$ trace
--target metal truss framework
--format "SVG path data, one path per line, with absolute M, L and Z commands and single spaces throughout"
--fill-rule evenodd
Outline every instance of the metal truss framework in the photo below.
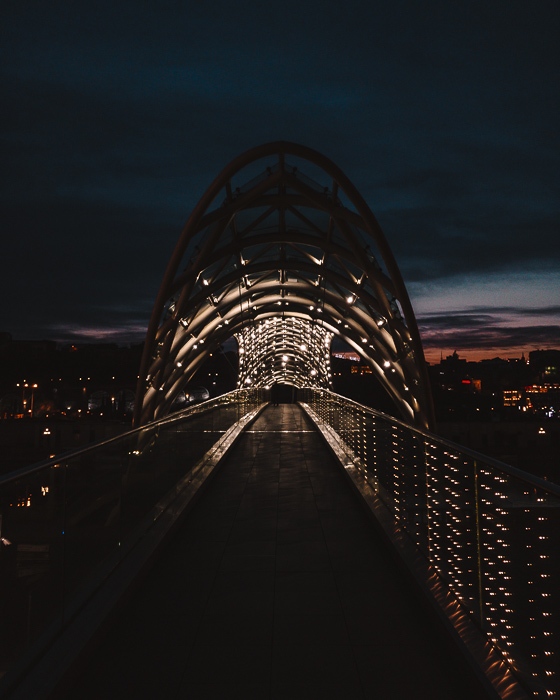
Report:
M 207 357 L 233 335 L 239 340 L 241 362 L 240 381 L 266 387 L 274 383 L 290 383 L 296 386 L 327 386 L 329 381 L 330 338 L 340 337 L 367 362 L 406 420 L 426 428 L 433 426 L 433 409 L 422 348 L 414 315 L 399 269 L 377 221 L 362 196 L 335 163 L 312 149 L 284 141 L 259 146 L 234 159 L 213 182 L 189 217 L 169 263 L 151 317 L 139 378 L 135 419 L 137 426 L 164 415 Z M 321 184 L 303 173 L 300 166 L 321 180 Z
M 329 388 L 331 384 L 330 351 L 333 334 L 320 325 L 298 317 L 284 317 L 278 316 L 259 321 L 255 324 L 246 327 L 236 334 L 239 350 L 239 367 L 238 388 L 254 387 L 259 388 L 269 388 L 276 384 L 286 384 L 298 387 Z

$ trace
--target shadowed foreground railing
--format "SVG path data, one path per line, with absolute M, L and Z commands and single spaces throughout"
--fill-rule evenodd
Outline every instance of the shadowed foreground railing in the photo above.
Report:
M 483 634 L 483 638 L 500 654 L 532 698 L 560 697 L 560 487 L 421 430 L 415 429 L 394 418 L 367 408 L 327 391 L 307 389 L 299 394 L 319 420 L 333 429 L 354 453 L 355 460 L 347 465 L 360 491 L 371 496 L 386 514 L 389 533 L 395 544 L 413 544 L 425 563 L 424 571 L 425 583 L 437 597 L 439 589 L 459 603 L 459 618 L 467 616 Z M 502 697 L 508 697 L 507 682 L 501 690 Z M 453 608 L 447 604 L 447 615 L 453 615 Z
M 111 439 L 4 476 L 0 481 L 0 639 L 0 696 L 6 696 L 27 673 L 28 669 L 52 643 L 99 586 L 163 515 L 167 517 L 175 494 L 185 488 L 210 450 L 237 422 L 248 416 L 262 404 L 264 391 L 248 389 L 230 393 Z

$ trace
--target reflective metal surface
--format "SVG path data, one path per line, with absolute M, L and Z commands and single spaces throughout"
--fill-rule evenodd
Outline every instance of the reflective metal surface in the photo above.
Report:
M 0 621 L 0 695 L 7 691 L 25 671 L 34 654 L 40 655 L 104 580 L 161 517 L 175 496 L 195 476 L 193 470 L 206 454 L 206 461 L 219 458 L 224 442 L 217 443 L 231 427 L 262 404 L 264 392 L 251 389 L 232 392 L 131 432 L 3 477 L 0 481 Z
M 320 422 L 332 428 L 345 444 L 338 458 L 353 472 L 365 496 L 372 493 L 387 515 L 387 528 L 395 542 L 406 540 L 424 559 L 426 584 L 456 602 L 458 619 L 466 616 L 480 630 L 490 646 L 499 653 L 499 658 L 534 698 L 557 697 L 560 691 L 560 487 L 420 430 L 411 427 L 394 418 L 361 406 L 328 391 L 308 389 L 301 394 Z M 512 697 L 505 682 L 502 697 Z

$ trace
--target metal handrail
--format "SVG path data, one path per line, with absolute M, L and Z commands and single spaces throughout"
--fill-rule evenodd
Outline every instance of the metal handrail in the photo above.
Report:
M 560 520 L 560 486 L 395 418 L 324 389 L 309 389 L 305 397 L 327 439 L 351 451 L 345 462 L 346 471 L 398 551 L 404 554 L 404 559 L 469 648 L 477 637 L 469 632 L 471 624 L 481 635 L 475 656 L 500 698 L 558 696 L 560 689 L 555 675 L 560 654 L 558 578 L 558 524 Z M 519 682 L 524 691 L 513 694 L 512 687 Z
M 126 431 L 115 436 L 94 441 L 83 447 L 64 451 L 49 459 L 40 461 L 5 474 L 0 477 L 0 487 L 26 476 L 36 473 L 46 468 L 59 464 L 61 460 L 68 460 L 97 449 L 151 429 L 183 420 L 192 415 L 203 407 L 204 411 L 211 410 L 226 397 L 235 395 L 245 391 L 242 389 L 229 392 L 187 408 L 172 414 L 135 428 Z
M 428 440 L 438 443 L 453 450 L 461 453 L 487 465 L 498 469 L 514 477 L 526 481 L 532 485 L 545 490 L 555 496 L 560 497 L 560 485 L 537 476 L 484 454 L 418 427 L 409 424 L 389 414 L 363 405 L 344 396 L 326 389 L 309 388 L 313 391 L 320 392 L 327 394 L 370 414 L 397 425 Z
M 91 633 L 145 565 L 242 430 L 266 404 L 266 394 L 256 389 L 240 389 L 188 408 L 145 425 L 4 475 L 0 480 L 0 524 L 3 528 L 0 561 L 4 599 L 13 604 L 13 613 L 6 615 L 7 605 L 0 612 L 0 623 L 7 636 L 14 639 L 12 647 L 0 650 L 0 695 L 4 697 L 30 676 L 41 679 L 52 672 L 51 682 L 58 682 L 58 656 L 71 659 L 75 645 L 86 643 L 82 623 Z M 43 682 L 35 680 L 32 693 L 22 689 L 19 697 L 48 697 Z M 42 657 L 47 650 L 54 648 L 55 640 L 63 645 L 63 653 Z M 73 642 L 63 642 L 67 630 Z
M 397 425 L 430 440 L 498 469 L 514 477 L 519 478 L 560 498 L 560 485 L 554 483 L 484 454 L 418 427 L 406 423 L 400 419 L 376 409 L 361 404 L 349 398 L 326 389 L 318 389 L 314 387 L 306 387 L 302 390 L 307 389 L 331 396 L 379 418 Z M 52 458 L 34 463 L 0 476 L 0 487 L 16 480 L 57 464 L 62 460 L 73 458 L 98 448 L 145 431 L 154 428 L 183 420 L 204 407 L 204 411 L 214 408 L 216 404 L 226 397 L 232 397 L 245 390 L 234 390 L 227 393 L 138 427 L 124 432 L 112 437 L 99 440 L 80 448 L 64 451 Z

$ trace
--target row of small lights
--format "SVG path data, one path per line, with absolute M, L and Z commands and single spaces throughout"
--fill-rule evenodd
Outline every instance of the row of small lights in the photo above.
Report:
M 503 473 L 484 468 L 479 471 L 480 492 L 476 506 L 476 492 L 473 488 L 473 463 L 459 454 L 447 451 L 436 444 L 424 443 L 428 481 L 428 549 L 431 562 L 474 618 L 482 611 L 481 625 L 489 627 L 488 636 L 513 668 L 519 667 L 515 659 L 526 657 L 526 649 L 518 647 L 525 641 L 514 631 L 531 629 L 533 677 L 537 684 L 533 692 L 534 697 L 558 697 L 554 644 L 558 633 L 552 600 L 558 595 L 548 544 L 551 521 L 542 508 L 546 501 L 528 489 L 522 496 L 527 507 L 511 509 L 505 507 L 509 500 L 510 478 Z M 404 488 L 412 492 L 416 503 L 420 503 L 423 459 L 412 469 L 403 469 L 404 448 L 402 430 L 392 425 L 390 441 L 379 450 L 379 438 L 376 434 L 376 419 L 370 433 L 373 445 L 372 465 L 366 464 L 366 469 L 377 481 L 380 466 L 387 464 L 389 472 L 380 477 L 387 487 L 391 484 L 393 511 L 397 520 L 402 519 Z M 366 420 L 346 405 L 336 406 L 341 435 L 354 451 L 367 456 L 363 425 Z M 528 620 L 514 603 L 516 595 L 524 595 L 513 584 L 513 558 L 524 550 L 529 584 L 535 591 L 527 602 L 533 607 Z M 522 548 L 511 537 L 510 519 L 518 519 L 517 512 L 527 514 L 531 526 L 525 526 L 525 532 L 531 533 L 531 542 Z M 314 394 L 314 408 L 322 420 L 334 428 L 329 409 L 330 402 L 322 400 L 322 391 Z M 474 514 L 478 509 L 481 513 L 480 542 Z M 417 545 L 420 523 L 404 523 L 405 528 L 416 530 Z M 483 551 L 480 561 L 478 551 L 481 546 Z M 484 570 L 477 570 L 480 562 Z
M 270 348 L 274 348 L 276 361 L 282 369 L 282 376 L 286 378 L 291 357 L 301 357 L 307 365 L 307 358 L 313 358 L 318 364 L 319 369 L 312 367 L 309 371 L 309 377 L 315 378 L 322 375 L 329 380 L 331 378 L 329 349 L 332 335 L 316 324 L 300 319 L 274 317 L 245 328 L 236 335 L 239 346 L 239 359 L 240 365 L 239 386 L 254 384 L 257 385 L 274 380 L 267 367 L 263 366 L 263 358 Z M 309 380 L 300 374 L 295 377 L 307 384 Z M 306 342 L 293 342 L 295 337 Z M 290 350 L 290 355 L 286 354 L 285 350 Z M 301 354 L 291 354 L 299 350 Z

